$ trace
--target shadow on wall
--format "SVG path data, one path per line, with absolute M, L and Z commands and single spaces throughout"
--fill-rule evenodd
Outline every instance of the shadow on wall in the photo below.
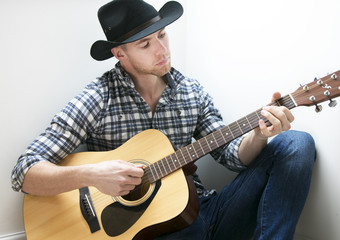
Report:
M 234 179 L 237 175 L 237 173 L 231 171 L 215 161 L 210 155 L 206 155 L 200 159 L 196 162 L 197 168 L 198 166 L 197 172 L 203 183 L 206 189 L 215 189 L 219 192 L 220 192 L 222 188 Z

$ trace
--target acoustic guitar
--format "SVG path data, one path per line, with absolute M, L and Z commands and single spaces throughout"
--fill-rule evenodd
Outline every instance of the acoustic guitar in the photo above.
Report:
M 86 164 L 117 159 L 123 160 L 144 165 L 144 175 L 142 179 L 142 183 L 127 195 L 115 197 L 105 195 L 93 187 L 87 187 L 48 197 L 25 195 L 24 200 L 23 211 L 26 234 L 28 240 L 42 240 L 63 239 L 82 240 L 91 239 L 100 240 L 104 239 L 137 240 L 151 239 L 164 233 L 179 230 L 191 224 L 197 215 L 199 207 L 195 187 L 189 174 L 185 174 L 184 168 L 203 156 L 257 127 L 260 119 L 267 120 L 260 114 L 261 108 L 244 117 L 179 150 L 175 151 L 166 136 L 158 130 L 150 129 L 136 135 L 120 147 L 112 151 L 102 152 L 85 152 L 71 154 L 61 161 L 59 165 L 68 166 Z M 290 109 L 300 106 L 309 106 L 316 105 L 316 112 L 322 111 L 319 103 L 329 100 L 329 106 L 334 107 L 336 103 L 333 98 L 340 96 L 340 70 L 300 87 L 296 91 L 281 98 L 268 105 L 284 106 Z

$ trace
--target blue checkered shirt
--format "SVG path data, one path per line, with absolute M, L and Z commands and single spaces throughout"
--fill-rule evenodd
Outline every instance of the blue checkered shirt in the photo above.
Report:
M 173 68 L 166 76 L 167 85 L 156 107 L 156 111 L 153 115 L 149 106 L 136 90 L 131 79 L 118 62 L 113 69 L 89 84 L 81 93 L 68 103 L 64 109 L 54 117 L 49 127 L 39 137 L 35 139 L 18 161 L 12 172 L 12 188 L 17 191 L 21 190 L 24 177 L 29 168 L 41 161 L 49 161 L 56 164 L 81 144 L 86 144 L 89 151 L 105 151 L 115 149 L 139 132 L 148 129 L 157 129 L 163 132 L 175 146 L 179 149 L 191 143 L 193 138 L 197 139 L 201 138 L 225 125 L 219 112 L 214 106 L 210 96 L 197 81 L 186 77 Z M 214 159 L 231 170 L 236 171 L 244 170 L 245 166 L 238 159 L 238 148 L 242 138 L 238 138 L 222 148 L 218 149 L 211 153 Z M 194 178 L 199 196 L 214 194 L 215 190 L 205 190 L 198 176 L 194 173 Z

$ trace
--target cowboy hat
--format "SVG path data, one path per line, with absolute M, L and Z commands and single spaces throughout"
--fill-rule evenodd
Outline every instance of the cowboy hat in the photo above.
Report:
M 98 40 L 92 45 L 90 53 L 93 58 L 99 61 L 108 59 L 114 56 L 112 55 L 111 49 L 117 46 L 127 43 L 135 41 L 151 34 L 163 28 L 178 19 L 183 13 L 183 9 L 180 3 L 173 1 L 168 2 L 157 12 L 155 8 L 142 0 L 114 0 L 101 7 L 98 11 L 98 17 L 103 30 L 106 36 L 107 40 Z

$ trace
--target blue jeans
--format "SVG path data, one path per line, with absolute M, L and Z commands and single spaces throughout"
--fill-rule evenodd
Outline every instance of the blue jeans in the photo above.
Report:
M 313 138 L 308 133 L 296 131 L 287 131 L 275 137 L 248 168 L 240 173 L 231 183 L 224 187 L 220 193 L 215 196 L 204 197 L 200 198 L 200 210 L 198 216 L 192 225 L 180 231 L 156 238 L 158 240 L 206 240 L 210 239 L 237 240 L 259 239 L 264 240 L 286 240 L 293 239 L 295 228 L 305 203 L 308 194 L 316 152 Z

